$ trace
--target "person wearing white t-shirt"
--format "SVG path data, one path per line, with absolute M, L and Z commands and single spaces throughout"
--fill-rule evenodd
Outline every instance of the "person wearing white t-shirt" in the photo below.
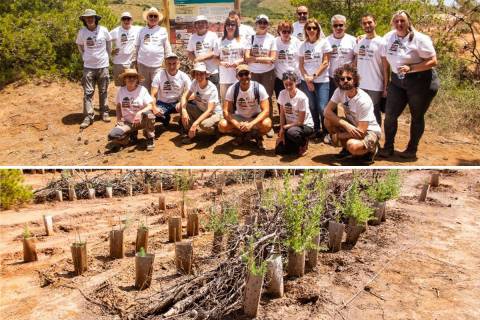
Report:
M 291 22 L 287 21 L 283 21 L 278 24 L 277 29 L 278 35 L 276 39 L 277 53 L 277 58 L 274 63 L 275 67 L 275 82 L 274 89 L 277 100 L 280 93 L 284 88 L 283 75 L 286 71 L 292 69 L 297 73 L 298 84 L 300 84 L 300 74 L 298 62 L 299 57 L 298 54 L 301 43 L 296 37 L 292 37 L 292 30 L 293 30 Z
M 119 77 L 123 85 L 117 93 L 116 100 L 116 116 L 117 122 L 116 126 L 112 129 L 108 135 L 108 139 L 113 144 L 112 147 L 124 146 L 130 143 L 135 144 L 137 141 L 137 134 L 138 130 L 143 129 L 143 133 L 147 141 L 147 151 L 153 150 L 154 146 L 154 129 L 155 117 L 151 111 L 153 106 L 153 100 L 148 91 L 143 86 L 139 85 L 141 78 L 136 69 L 127 69 Z
M 359 84 L 359 76 L 356 68 L 349 64 L 347 64 L 342 67 L 337 68 L 335 72 L 334 77 L 338 87 L 335 91 L 325 110 L 325 124 L 332 138 L 332 143 L 335 145 L 339 143 L 343 148 L 339 155 L 339 159 L 352 156 L 356 159 L 372 163 L 378 150 L 378 144 L 381 134 L 381 129 L 375 118 L 373 103 L 369 95 L 363 90 L 358 88 Z M 343 108 L 338 106 L 343 103 Z
M 295 154 L 302 156 L 306 154 L 308 147 L 308 138 L 313 132 L 313 121 L 308 104 L 308 97 L 302 91 L 298 90 L 296 85 L 298 77 L 294 69 L 290 69 L 283 73 L 283 80 L 285 89 L 280 92 L 278 99 L 280 106 L 280 129 L 277 140 L 275 151 L 276 154 Z
M 374 104 L 374 111 L 376 119 L 380 126 L 382 122 L 381 113 L 381 105 L 387 94 L 387 85 L 389 80 L 388 67 L 388 62 L 383 54 L 385 43 L 384 39 L 376 34 L 375 28 L 376 26 L 376 20 L 374 16 L 370 14 L 366 14 L 361 19 L 361 25 L 365 34 L 357 43 L 354 50 L 355 54 L 354 64 L 358 70 L 360 78 L 360 88 L 369 94 Z
M 309 99 L 309 105 L 314 123 L 314 137 L 318 140 L 322 140 L 326 134 L 326 130 L 323 125 L 324 109 L 328 102 L 329 88 L 328 68 L 332 49 L 329 43 L 325 38 L 321 38 L 320 30 L 320 25 L 316 19 L 311 18 L 307 22 L 305 27 L 306 33 L 306 39 L 301 45 L 299 51 L 299 67 L 302 77 L 301 90 L 306 94 Z
M 164 57 L 172 51 L 166 28 L 160 26 L 160 24 L 164 18 L 162 14 L 156 8 L 152 7 L 143 13 L 144 18 L 147 22 L 146 26 L 140 30 L 136 43 L 137 57 L 137 66 L 139 73 L 143 76 L 144 80 L 141 84 L 150 92 L 151 88 L 151 84 L 156 75 L 162 69 Z
M 424 116 L 428 109 L 439 88 L 439 81 L 434 68 L 437 64 L 436 52 L 430 37 L 414 29 L 409 14 L 402 9 L 393 15 L 391 23 L 395 29 L 384 36 L 386 43 L 384 54 L 391 68 L 391 81 L 388 87 L 385 115 L 384 129 L 385 133 L 385 144 L 379 155 L 383 157 L 391 157 L 394 153 L 394 141 L 397 130 L 399 117 L 408 103 L 411 116 L 410 129 L 410 138 L 406 149 L 399 153 L 400 157 L 411 160 L 415 160 L 419 143 L 424 131 L 425 125 Z
M 93 98 L 95 91 L 95 86 L 98 85 L 99 93 L 100 111 L 103 122 L 110 122 L 109 111 L 107 104 L 107 92 L 109 81 L 109 59 L 111 52 L 111 36 L 106 28 L 98 24 L 101 18 L 93 9 L 86 9 L 84 13 L 78 18 L 83 22 L 84 26 L 77 34 L 76 43 L 83 60 L 83 72 L 82 83 L 84 92 L 83 107 L 83 113 L 84 119 L 80 126 L 82 130 L 93 124 L 94 119 Z
M 156 116 L 156 120 L 162 122 L 165 127 L 168 126 L 171 118 L 171 114 L 180 112 L 180 101 L 182 96 L 190 89 L 191 83 L 190 77 L 184 72 L 179 69 L 180 63 L 177 55 L 173 51 L 164 58 L 165 69 L 160 71 L 153 80 L 152 84 L 151 95 L 156 103 L 153 107 L 152 111 Z
M 259 82 L 265 89 L 269 97 L 269 117 L 273 120 L 273 115 L 272 96 L 274 92 L 275 75 L 274 64 L 277 53 L 276 42 L 275 37 L 268 32 L 269 20 L 268 16 L 262 14 L 256 17 L 256 34 L 252 37 L 252 41 L 246 44 L 248 45 L 245 55 L 245 60 L 248 64 L 251 74 L 252 80 Z M 267 133 L 267 137 L 273 137 L 273 129 Z
M 199 128 L 209 135 L 215 134 L 217 125 L 222 118 L 222 110 L 218 95 L 218 92 L 214 84 L 208 80 L 208 70 L 204 62 L 198 62 L 193 66 L 194 79 L 188 91 L 181 97 L 181 115 L 180 124 L 182 131 L 182 144 L 189 144 L 196 135 Z
M 217 88 L 219 91 L 219 74 L 217 61 L 215 59 L 215 55 L 214 50 L 218 37 L 216 33 L 208 30 L 208 20 L 204 15 L 200 15 L 195 18 L 194 25 L 195 31 L 190 38 L 187 46 L 188 58 L 194 63 L 202 62 L 206 65 L 209 75 L 208 80 L 212 82 Z
M 218 40 L 214 49 L 215 56 L 219 63 L 219 75 L 220 91 L 219 89 L 221 103 L 223 104 L 225 95 L 228 88 L 236 81 L 236 72 L 235 70 L 238 65 L 244 62 L 245 41 L 240 36 L 237 20 L 231 18 L 227 18 L 224 24 L 224 36 Z
M 252 36 L 255 35 L 255 31 L 251 26 L 244 24 L 241 23 L 241 14 L 235 10 L 231 10 L 229 13 L 229 18 L 234 19 L 236 20 L 239 27 L 239 33 L 241 38 L 246 42 L 252 41 L 251 40 Z
M 224 119 L 220 121 L 218 128 L 221 133 L 235 135 L 234 145 L 241 145 L 247 140 L 254 139 L 260 149 L 264 149 L 263 136 L 271 130 L 272 126 L 272 122 L 268 115 L 269 106 L 268 105 L 268 95 L 264 87 L 256 81 L 251 80 L 251 75 L 248 65 L 242 64 L 236 68 L 238 81 L 227 90 L 223 107 L 223 113 Z
M 345 33 L 347 26 L 347 21 L 345 16 L 341 15 L 335 15 L 331 18 L 332 34 L 326 37 L 332 48 L 329 70 L 330 82 L 330 88 L 329 97 L 331 97 L 336 88 L 336 84 L 333 78 L 336 69 L 346 64 L 350 64 L 353 62 L 354 54 L 354 49 L 356 45 L 357 39 L 353 36 Z

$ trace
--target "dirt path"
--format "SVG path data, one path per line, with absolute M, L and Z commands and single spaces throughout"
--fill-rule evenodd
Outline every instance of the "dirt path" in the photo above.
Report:
M 193 165 L 197 166 L 216 165 L 251 166 L 260 165 L 355 165 L 355 163 L 339 163 L 333 156 L 340 150 L 324 144 L 310 144 L 309 154 L 301 158 L 276 156 L 273 151 L 276 138 L 266 139 L 266 152 L 260 152 L 252 143 L 239 148 L 233 147 L 230 136 L 224 136 L 217 139 L 206 137 L 197 143 L 186 146 L 181 144 L 177 125 L 172 124 L 167 130 L 159 127 L 157 134 L 156 147 L 153 152 L 146 152 L 145 139 L 137 146 L 132 146 L 112 154 L 106 150 L 106 136 L 113 125 L 98 121 L 84 131 L 79 131 L 79 125 L 82 120 L 82 89 L 78 84 L 67 82 L 63 83 L 49 83 L 29 84 L 15 88 L 11 85 L 0 92 L 0 117 L 3 121 L 0 133 L 3 138 L 0 144 L 0 165 Z M 419 158 L 416 162 L 407 162 L 397 157 L 387 160 L 377 159 L 375 165 L 480 165 L 480 145 L 476 139 L 458 134 L 439 136 L 433 129 L 434 124 L 427 120 L 427 128 L 420 147 Z M 408 117 L 401 119 L 396 147 L 400 151 L 406 146 L 408 134 Z M 110 106 L 113 107 L 115 89 L 112 84 L 109 91 Z
M 404 181 L 401 198 L 389 204 L 387 221 L 379 226 L 370 226 L 354 249 L 347 248 L 338 253 L 321 253 L 318 268 L 299 279 L 285 279 L 285 298 L 271 300 L 266 297 L 262 298 L 259 319 L 474 319 L 480 317 L 480 278 L 477 273 L 480 263 L 480 245 L 477 240 L 480 227 L 480 171 L 470 170 L 442 174 L 440 187 L 431 190 L 426 203 L 420 205 L 416 200 L 420 186 L 429 173 L 425 171 L 403 171 Z M 157 202 L 158 193 L 125 198 L 86 200 L 50 204 L 32 205 L 17 211 L 6 211 L 0 215 L 0 252 L 1 262 L 0 277 L 0 312 L 4 319 L 113 319 L 112 315 L 98 316 L 100 308 L 85 301 L 79 289 L 86 293 L 97 287 L 97 297 L 109 297 L 111 302 L 123 306 L 142 296 L 148 295 L 175 282 L 177 278 L 173 262 L 174 246 L 167 242 L 166 215 L 176 212 L 174 208 L 163 214 L 157 212 L 148 218 L 151 228 L 151 248 L 156 254 L 154 269 L 155 274 L 152 288 L 140 293 L 133 291 L 134 274 L 132 249 L 135 238 L 135 226 L 126 230 L 126 258 L 119 260 L 108 259 L 108 232 L 119 216 L 127 214 L 133 220 L 140 218 L 140 211 Z M 83 237 L 87 239 L 89 248 L 89 271 L 81 277 L 72 277 L 72 266 L 68 244 L 73 240 L 73 229 L 78 225 Z M 22 264 L 20 236 L 24 222 L 29 222 L 31 230 L 38 238 L 39 262 Z M 194 238 L 196 269 L 200 272 L 215 263 L 209 256 L 212 235 L 201 229 L 201 236 Z M 212 189 L 200 188 L 189 193 L 193 204 L 200 208 L 206 208 Z M 43 236 L 42 214 L 53 214 L 57 233 L 50 237 Z M 236 185 L 225 188 L 227 194 L 237 194 L 249 187 Z M 175 203 L 179 192 L 166 192 L 167 203 Z M 343 309 L 343 303 L 349 301 L 357 292 L 361 292 Z M 232 319 L 244 319 L 239 315 L 233 315 Z M 38 176 L 31 176 L 38 183 Z

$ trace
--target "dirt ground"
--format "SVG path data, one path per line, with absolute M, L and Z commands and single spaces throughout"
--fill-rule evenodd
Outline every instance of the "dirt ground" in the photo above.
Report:
M 480 319 L 480 278 L 478 274 L 480 263 L 480 245 L 478 241 L 478 231 L 480 227 L 480 170 L 462 170 L 442 173 L 440 186 L 430 190 L 426 203 L 418 203 L 416 199 L 422 183 L 430 174 L 426 171 L 403 171 L 404 182 L 400 198 L 388 204 L 387 221 L 379 226 L 370 226 L 354 248 L 347 248 L 337 253 L 321 253 L 318 268 L 299 279 L 285 279 L 285 296 L 280 299 L 262 298 L 259 319 Z M 162 214 L 148 209 L 153 203 L 157 203 L 158 193 L 125 198 L 82 200 L 73 202 L 34 204 L 18 210 L 3 211 L 0 215 L 0 252 L 1 262 L 0 277 L 0 313 L 3 319 L 115 319 L 119 317 L 102 314 L 97 302 L 108 296 L 110 305 L 121 308 L 176 281 L 173 244 L 167 243 L 166 216 L 177 210 L 173 208 Z M 126 258 L 118 260 L 108 259 L 108 232 L 119 216 L 127 216 L 134 220 L 140 218 L 140 212 L 150 212 L 148 219 L 151 229 L 150 245 L 156 254 L 152 287 L 140 293 L 133 289 L 134 277 L 133 245 L 136 227 L 129 228 L 126 234 Z M 88 241 L 89 269 L 83 276 L 73 277 L 70 251 L 68 245 L 74 239 L 74 226 L 79 226 L 82 237 Z M 201 228 L 201 235 L 193 239 L 195 251 L 195 271 L 200 272 L 216 262 L 209 256 L 212 236 Z M 32 263 L 22 263 L 21 235 L 23 226 L 27 221 L 38 240 L 39 261 Z M 189 192 L 189 197 L 197 208 L 206 208 L 213 189 L 200 188 Z M 56 234 L 47 238 L 43 233 L 42 214 L 53 214 Z M 52 175 L 27 175 L 27 182 L 37 187 L 45 185 Z M 235 185 L 224 188 L 227 194 L 237 193 L 254 186 Z M 172 207 L 179 195 L 176 191 L 165 192 L 168 205 Z M 239 313 L 230 319 L 244 319 Z M 88 303 L 83 295 L 93 298 Z
M 214 165 L 247 166 L 302 165 L 364 165 L 364 163 L 346 162 L 338 162 L 334 157 L 340 149 L 323 144 L 311 144 L 307 155 L 301 158 L 290 156 L 283 157 L 274 155 L 275 138 L 265 139 L 266 151 L 260 151 L 251 143 L 238 148 L 231 143 L 233 138 L 229 136 L 223 136 L 218 139 L 211 137 L 202 137 L 190 145 L 181 145 L 177 124 L 172 124 L 166 129 L 157 123 L 157 137 L 155 151 L 146 152 L 146 143 L 140 134 L 141 140 L 137 146 L 131 146 L 115 153 L 107 152 L 107 134 L 115 124 L 98 121 L 85 130 L 81 131 L 79 125 L 83 119 L 82 112 L 82 90 L 79 84 L 69 82 L 55 83 L 38 82 L 19 86 L 10 85 L 0 92 L 0 118 L 3 124 L 0 130 L 0 165 L 42 165 L 152 165 L 156 166 L 171 165 L 209 166 Z M 427 127 L 419 149 L 417 161 L 407 162 L 397 156 L 388 160 L 378 158 L 374 165 L 480 165 L 480 146 L 477 139 L 459 134 L 439 135 L 433 130 L 434 124 L 427 121 Z M 408 141 L 409 116 L 401 117 L 396 147 L 400 151 L 404 149 Z M 112 84 L 109 90 L 109 105 L 113 110 L 115 89 Z

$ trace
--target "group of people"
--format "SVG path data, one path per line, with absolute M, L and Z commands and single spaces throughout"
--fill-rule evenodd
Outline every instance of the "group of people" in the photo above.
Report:
M 144 13 L 145 27 L 134 26 L 131 14 L 125 11 L 121 16 L 121 25 L 110 32 L 99 24 L 101 17 L 89 8 L 79 17 L 85 26 L 79 31 L 76 42 L 83 57 L 84 119 L 80 127 L 84 129 L 93 123 L 94 113 L 92 102 L 95 86 L 99 89 L 101 119 L 110 122 L 108 106 L 106 102 L 109 79 L 109 57 L 113 62 L 113 77 L 118 90 L 116 100 L 116 124 L 107 137 L 114 145 L 125 145 L 136 142 L 138 130 L 143 129 L 147 144 L 147 150 L 154 150 L 155 122 L 168 126 L 173 113 L 178 113 L 183 144 L 191 143 L 198 133 L 235 135 L 234 144 L 239 146 L 248 140 L 254 140 L 259 148 L 264 148 L 264 136 L 274 137 L 273 108 L 272 98 L 275 93 L 280 118 L 278 126 L 275 153 L 280 154 L 294 154 L 301 156 L 307 152 L 309 140 L 343 147 L 337 158 L 357 158 L 372 162 L 376 155 L 387 157 L 394 155 L 394 143 L 399 118 L 408 103 L 411 115 L 410 138 L 407 148 L 399 156 L 415 160 L 419 142 L 425 127 L 424 116 L 440 85 L 434 68 L 437 63 L 435 50 L 430 38 L 414 29 L 411 18 L 404 10 L 394 13 L 391 20 L 392 30 L 382 37 L 376 34 L 376 21 L 374 15 L 366 14 L 360 20 L 365 34 L 357 37 L 347 34 L 347 19 L 342 15 L 334 15 L 331 19 L 332 33 L 326 37 L 317 19 L 309 17 L 308 7 L 297 7 L 298 22 L 283 21 L 278 24 L 276 37 L 269 33 L 270 19 L 262 13 L 255 18 L 255 28 L 242 24 L 240 14 L 232 10 L 225 21 L 222 38 L 210 30 L 206 16 L 197 16 L 194 21 L 195 30 L 188 41 L 187 54 L 193 65 L 191 76 L 180 70 L 180 63 L 168 40 L 167 30 L 160 26 L 164 16 L 154 7 Z M 384 124 L 385 142 L 383 148 L 379 150 L 383 110 L 385 114 Z

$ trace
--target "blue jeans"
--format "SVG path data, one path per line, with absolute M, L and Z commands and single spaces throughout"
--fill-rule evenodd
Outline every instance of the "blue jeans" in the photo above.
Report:
M 176 109 L 175 108 L 178 101 L 173 103 L 166 103 L 159 100 L 157 100 L 156 104 L 159 109 L 163 112 L 163 116 L 161 115 L 157 115 L 156 118 L 156 122 L 161 121 L 166 127 L 169 123 L 171 118 L 171 113 L 176 113 Z
M 306 82 L 302 80 L 300 88 L 307 96 L 309 100 L 309 105 L 311 113 L 313 118 L 314 124 L 314 135 L 320 132 L 323 126 L 324 110 L 329 100 L 329 82 L 319 83 L 314 83 L 314 91 L 312 92 L 308 90 Z M 325 127 L 323 131 L 327 132 L 326 131 Z

